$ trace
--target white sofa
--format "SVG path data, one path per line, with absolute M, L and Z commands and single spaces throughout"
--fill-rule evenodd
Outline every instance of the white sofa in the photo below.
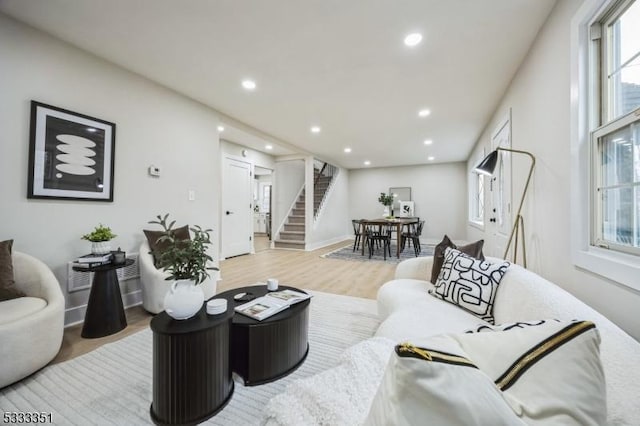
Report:
M 44 263 L 29 255 L 14 251 L 12 257 L 15 283 L 15 287 L 28 296 L 0 302 L 0 388 L 4 387 L 20 380 L 43 367 L 56 356 L 61 346 L 63 335 L 65 301 L 58 281 L 50 270 Z
M 479 318 L 449 303 L 431 296 L 427 291 L 434 287 L 429 281 L 433 257 L 422 257 L 401 262 L 396 269 L 395 279 L 384 284 L 378 292 L 378 313 L 382 321 L 373 338 L 360 343 L 347 350 L 341 363 L 336 367 L 300 381 L 300 386 L 291 387 L 271 401 L 265 409 L 265 425 L 284 425 L 295 424 L 294 418 L 304 418 L 307 424 L 325 424 L 346 425 L 361 424 L 365 419 L 392 350 L 395 344 L 443 333 L 459 333 L 485 323 Z M 601 358 L 606 378 L 607 418 L 610 425 L 640 425 L 640 344 L 607 319 L 556 285 L 517 265 L 511 265 L 505 274 L 498 289 L 493 310 L 496 324 L 542 319 L 589 320 L 595 323 L 601 335 Z M 366 366 L 367 375 L 359 368 L 359 364 Z M 501 260 L 489 258 L 490 263 Z
M 139 257 L 140 277 L 142 296 L 143 308 L 154 315 L 165 310 L 164 303 L 164 298 L 172 283 L 166 280 L 169 274 L 163 270 L 159 270 L 155 267 L 153 257 L 150 253 L 148 242 L 145 238 L 139 247 Z M 214 273 L 206 281 L 199 285 L 203 292 L 206 300 L 214 296 L 216 292 L 217 283 Z
M 640 368 L 640 344 L 606 318 L 561 288 L 536 274 L 517 265 L 511 265 L 500 283 L 495 299 L 494 314 L 496 324 L 541 319 L 589 320 L 595 323 L 601 335 L 601 359 L 605 373 L 607 386 L 608 424 L 640 425 Z M 404 261 L 398 265 L 394 280 L 383 285 L 378 292 L 378 310 L 382 322 L 375 335 L 398 341 L 403 341 L 436 334 L 463 331 L 483 322 L 479 318 L 428 294 L 428 290 L 434 286 L 427 280 L 431 276 L 432 256 Z M 489 258 L 492 263 L 500 260 Z

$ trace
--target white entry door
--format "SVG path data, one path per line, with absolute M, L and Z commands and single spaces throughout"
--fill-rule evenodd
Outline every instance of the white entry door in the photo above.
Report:
M 511 182 L 511 153 L 499 150 L 497 164 L 489 185 L 490 193 L 489 229 L 491 237 L 489 249 L 489 255 L 497 257 L 503 257 L 504 253 L 511 229 L 512 223 Z M 499 124 L 493 134 L 491 144 L 491 149 L 494 150 L 499 147 L 511 149 L 511 124 L 509 115 Z
M 253 225 L 252 220 L 252 197 L 251 164 L 225 156 L 224 160 L 222 182 L 223 180 L 222 209 L 222 254 L 225 258 L 250 253 L 252 248 Z

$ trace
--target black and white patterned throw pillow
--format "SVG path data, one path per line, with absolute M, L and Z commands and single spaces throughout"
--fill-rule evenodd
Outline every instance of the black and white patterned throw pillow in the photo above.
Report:
M 477 260 L 455 249 L 447 248 L 445 252 L 445 259 L 434 289 L 430 290 L 430 294 L 443 300 L 456 305 L 466 310 L 488 322 L 494 325 L 493 310 L 493 305 L 498 286 L 510 263 L 506 262 L 495 264 L 484 261 Z

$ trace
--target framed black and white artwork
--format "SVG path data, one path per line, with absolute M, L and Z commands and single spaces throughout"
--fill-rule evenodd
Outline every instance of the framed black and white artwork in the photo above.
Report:
M 41 103 L 31 100 L 30 146 L 29 155 L 28 198 L 48 198 L 113 202 L 114 181 L 115 133 L 116 125 L 110 122 Z
M 414 209 L 415 209 L 413 201 L 402 201 L 399 203 L 400 205 L 399 217 L 414 217 Z

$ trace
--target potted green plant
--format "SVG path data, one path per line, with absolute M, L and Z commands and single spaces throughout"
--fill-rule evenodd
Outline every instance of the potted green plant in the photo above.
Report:
M 192 239 L 185 240 L 177 239 L 174 234 L 173 229 L 176 220 L 168 222 L 169 214 L 162 216 L 158 215 L 157 219 L 148 223 L 160 225 L 163 229 L 162 234 L 158 240 L 164 247 L 159 256 L 159 263 L 168 275 L 166 279 L 173 282 L 165 297 L 165 312 L 176 319 L 188 319 L 199 311 L 204 301 L 204 293 L 197 286 L 209 278 L 209 271 L 219 269 L 209 265 L 213 260 L 207 251 L 212 243 L 210 236 L 212 229 L 203 229 L 197 225 L 190 227 Z
M 90 241 L 92 243 L 91 250 L 91 254 L 105 254 L 110 253 L 111 249 L 111 245 L 110 241 L 116 237 L 118 237 L 112 231 L 109 227 L 100 224 L 95 227 L 93 231 L 89 233 L 82 236 L 81 239 Z
M 385 194 L 384 192 L 381 192 L 378 201 L 385 206 L 383 214 L 384 217 L 391 217 L 392 215 L 390 212 L 390 208 L 393 203 L 393 196 L 389 194 Z

